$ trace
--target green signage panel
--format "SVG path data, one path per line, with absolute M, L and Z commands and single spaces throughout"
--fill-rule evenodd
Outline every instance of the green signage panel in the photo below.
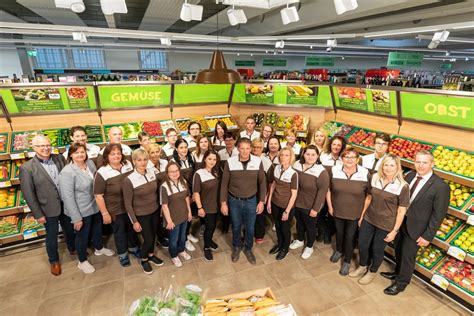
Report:
M 104 109 L 131 107 L 142 106 L 161 106 L 170 104 L 171 89 L 171 85 L 154 85 L 152 86 L 103 86 L 99 87 L 99 96 L 101 103 L 101 107 Z
M 274 85 L 268 84 L 250 84 L 245 86 L 245 94 L 246 96 L 245 101 L 248 103 L 258 104 L 259 103 L 270 104 L 274 103 Z
M 322 57 L 314 56 L 310 56 L 305 58 L 305 62 L 306 66 L 312 66 L 329 67 L 334 66 L 335 61 L 334 57 Z
M 382 90 L 368 90 L 367 88 L 366 92 L 368 103 L 368 111 L 380 115 L 384 115 L 395 116 L 397 115 L 396 104 L 396 93 L 394 92 Z
M 255 61 L 253 60 L 235 60 L 235 66 L 246 67 L 255 67 Z
M 287 85 L 287 93 L 286 104 L 302 104 L 317 105 L 318 87 L 316 86 L 294 85 Z
M 39 87 L 35 88 L 7 89 L 0 90 L 0 95 L 2 95 L 8 110 L 10 114 L 21 113 L 31 113 L 68 110 L 88 110 L 97 108 L 96 106 L 93 87 L 82 87 L 81 86 L 64 88 L 56 87 Z
M 184 85 L 175 85 L 174 100 L 174 104 L 183 104 L 204 103 L 208 103 L 223 102 L 227 103 L 229 99 L 231 88 L 231 84 L 188 84 Z
M 443 70 L 448 70 L 452 69 L 452 64 L 448 63 L 445 63 L 441 64 L 440 68 Z
M 337 91 L 336 105 L 343 109 L 353 110 L 368 111 L 368 105 L 366 91 L 365 89 L 357 88 L 337 87 L 336 91 Z
M 436 95 L 413 93 L 402 92 L 401 95 L 402 117 L 429 122 L 440 123 L 455 126 L 469 128 L 474 128 L 474 98 L 462 97 L 454 96 Z
M 423 54 L 421 53 L 405 52 L 390 52 L 388 58 L 387 62 L 387 66 L 397 67 L 410 66 L 421 66 L 422 64 L 423 58 Z
M 286 67 L 287 63 L 286 59 L 263 59 L 263 66 L 269 66 L 282 67 Z

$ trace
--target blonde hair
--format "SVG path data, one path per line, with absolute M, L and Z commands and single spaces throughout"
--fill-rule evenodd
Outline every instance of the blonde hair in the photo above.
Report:
M 284 147 L 286 148 L 283 148 L 279 151 L 278 156 L 279 161 L 281 162 L 281 156 L 284 151 L 288 151 L 290 154 L 290 166 L 293 166 L 295 162 L 295 155 L 293 149 L 289 147 Z
M 149 156 L 147 151 L 143 149 L 139 148 L 139 149 L 134 150 L 132 154 L 132 161 L 134 161 L 140 157 L 146 157 L 144 158 L 149 159 Z
M 403 170 L 401 166 L 401 161 L 399 157 L 393 154 L 387 154 L 382 160 L 379 167 L 377 171 L 377 174 L 378 178 L 384 180 L 386 177 L 383 171 L 383 167 L 385 163 L 389 160 L 391 160 L 395 161 L 397 168 L 397 172 L 394 177 L 397 180 L 401 183 L 404 184 L 406 183 L 403 176 Z
M 321 127 L 319 129 L 315 130 L 312 136 L 311 140 L 311 144 L 316 145 L 315 138 L 315 137 L 317 133 L 318 132 L 322 133 L 324 137 L 324 141 L 321 150 L 321 152 L 327 152 L 328 146 L 328 142 L 329 140 L 327 132 Z
M 291 129 L 286 130 L 284 134 L 285 138 L 290 135 L 292 135 L 296 137 L 297 133 L 297 130 L 295 128 L 291 128 Z
M 259 144 L 263 146 L 263 140 L 259 138 L 257 138 L 253 140 L 252 143 L 252 147 L 255 145 Z
M 161 146 L 155 143 L 151 143 L 147 145 L 146 144 L 145 148 L 148 154 L 149 154 L 153 151 L 156 150 L 161 151 Z

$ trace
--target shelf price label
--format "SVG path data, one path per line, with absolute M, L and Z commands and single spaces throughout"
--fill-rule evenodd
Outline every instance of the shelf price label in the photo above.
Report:
M 25 159 L 25 154 L 23 153 L 13 153 L 11 154 L 10 155 L 10 159 L 12 160 Z
M 0 188 L 4 188 L 12 186 L 11 185 L 11 181 L 2 181 L 4 182 L 0 182 Z
M 444 277 L 438 274 L 434 274 L 432 278 L 431 277 L 431 282 L 446 291 L 449 285 L 449 281 Z
M 36 229 L 30 229 L 23 232 L 23 239 L 26 240 L 38 237 L 38 234 Z
M 297 137 L 306 137 L 307 135 L 307 133 L 305 132 L 298 132 L 297 135 Z
M 26 206 L 23 208 L 23 212 L 26 213 L 30 213 L 31 211 L 31 209 L 27 206 Z
M 450 246 L 448 249 L 447 254 L 461 261 L 464 261 L 466 256 L 466 252 L 459 248 L 454 246 Z
M 466 223 L 470 225 L 474 225 L 474 215 L 469 215 L 467 219 Z
M 59 154 L 59 152 L 58 148 L 53 148 L 52 151 L 53 154 Z
M 29 152 L 27 153 L 28 157 L 28 158 L 32 158 L 35 157 L 36 153 L 34 152 Z

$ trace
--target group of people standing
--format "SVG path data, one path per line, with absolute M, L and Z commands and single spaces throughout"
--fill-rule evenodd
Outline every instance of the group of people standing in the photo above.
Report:
M 381 273 L 395 282 L 385 290 L 386 294 L 395 295 L 404 290 L 413 272 L 417 250 L 431 241 L 446 213 L 449 201 L 449 187 L 433 173 L 433 157 L 429 151 L 419 151 L 415 158 L 415 170 L 404 177 L 399 157 L 387 153 L 391 137 L 379 133 L 375 140 L 375 153 L 360 158 L 358 152 L 346 144 L 344 137 L 335 136 L 329 139 L 322 128 L 315 132 L 309 145 L 303 148 L 296 142 L 296 130 L 286 130 L 284 143 L 274 135 L 273 126 L 263 125 L 261 134 L 255 130 L 255 120 L 249 116 L 237 140 L 222 121 L 217 122 L 213 137 L 202 136 L 199 122 L 190 122 L 187 137 L 181 138 L 173 127 L 166 131 L 166 143 L 163 147 L 151 142 L 150 136 L 143 131 L 139 136 L 140 148 L 133 151 L 122 143 L 121 128 L 115 127 L 108 131 L 110 143 L 101 150 L 96 146 L 87 144 L 87 135 L 82 127 L 73 127 L 71 133 L 73 142 L 65 154 L 67 162 L 61 156 L 52 154 L 49 140 L 42 136 L 36 136 L 32 143 L 36 156 L 21 167 L 20 177 L 23 194 L 36 219 L 46 226 L 46 245 L 52 274 L 61 274 L 57 248 L 58 221 L 62 226 L 70 254 L 78 254 L 78 267 L 88 274 L 95 271 L 87 259 L 87 246 L 91 239 L 96 254 L 112 256 L 114 252 L 104 247 L 101 238 L 103 224 L 111 224 L 120 265 L 130 266 L 129 253 L 139 258 L 143 271 L 148 274 L 153 272 L 152 265 L 161 266 L 164 262 L 154 254 L 155 242 L 168 249 L 172 263 L 178 267 L 190 258 L 197 238 L 191 232 L 191 222 L 197 217 L 204 241 L 204 260 L 213 261 L 212 252 L 219 248 L 212 238 L 220 217 L 224 234 L 232 227 L 232 262 L 238 261 L 242 251 L 250 264 L 257 264 L 252 245 L 263 241 L 267 214 L 271 215 L 278 239 L 269 252 L 282 261 L 291 249 L 303 248 L 301 258 L 307 259 L 311 257 L 315 240 L 331 243 L 332 234 L 336 234 L 336 248 L 329 260 L 335 263 L 342 259 L 340 275 L 358 278 L 361 284 L 371 283 L 382 262 L 386 244 L 395 240 L 397 264 L 395 273 Z M 356 243 L 359 249 L 359 264 L 357 269 L 349 271 Z M 296 218 L 296 240 L 291 237 L 292 218 Z

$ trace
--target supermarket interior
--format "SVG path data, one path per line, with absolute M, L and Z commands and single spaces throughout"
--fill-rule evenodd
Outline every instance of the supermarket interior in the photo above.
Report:
M 0 278 L 0 315 L 232 315 L 473 315 L 474 309 L 474 0 L 0 0 Z M 175 208 L 178 204 L 189 211 L 180 225 Z M 121 149 L 118 169 L 112 163 L 117 148 Z M 361 196 L 354 197 L 361 183 L 368 183 Z M 172 173 L 173 165 L 180 172 L 179 181 Z M 245 213 L 252 201 L 251 216 Z M 189 181 L 184 170 L 192 170 Z M 279 141 L 273 150 L 272 139 Z

